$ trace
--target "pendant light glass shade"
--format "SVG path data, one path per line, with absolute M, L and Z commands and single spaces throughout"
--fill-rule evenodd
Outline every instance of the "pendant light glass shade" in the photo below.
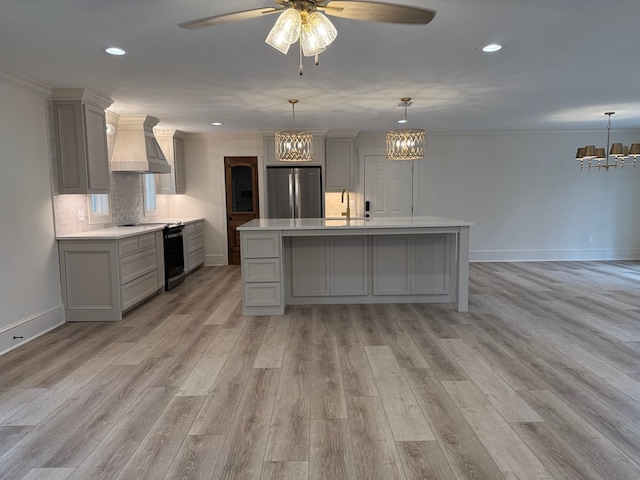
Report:
M 265 40 L 266 43 L 285 54 L 288 52 L 290 45 L 296 42 L 300 38 L 302 18 L 299 12 L 293 8 L 288 8 L 281 14 Z
M 292 105 L 293 115 L 293 128 L 289 131 L 280 131 L 275 133 L 275 157 L 277 161 L 283 161 L 296 162 L 309 161 L 313 160 L 313 135 L 308 132 L 304 132 L 296 131 L 295 126 L 295 104 L 299 102 L 295 98 L 288 101 Z
M 424 158 L 426 135 L 425 131 L 421 129 L 411 129 L 407 128 L 388 131 L 386 134 L 386 158 L 390 160 L 414 160 Z M 411 98 L 406 97 L 401 99 L 399 106 L 404 107 L 404 120 L 398 123 L 407 123 L 407 108 L 411 103 Z
M 314 56 L 326 50 L 326 47 L 334 41 L 337 35 L 337 30 L 326 16 L 319 12 L 315 11 L 310 14 L 304 19 L 301 28 L 301 35 L 300 39 L 304 56 Z

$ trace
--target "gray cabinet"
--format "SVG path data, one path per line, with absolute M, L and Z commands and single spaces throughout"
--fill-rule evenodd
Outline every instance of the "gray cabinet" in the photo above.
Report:
M 284 313 L 283 289 L 281 235 L 276 232 L 241 232 L 242 269 L 243 287 L 243 314 L 249 315 L 264 311 L 276 315 Z
M 164 282 L 160 283 L 158 243 L 161 239 L 161 232 L 152 232 L 116 240 L 111 239 L 59 240 L 59 251 L 63 299 L 66 321 L 108 321 L 121 320 L 124 312 L 153 295 L 164 286 Z
M 325 191 L 330 192 L 339 192 L 346 188 L 353 191 L 357 186 L 357 167 L 354 143 L 353 138 L 326 138 L 325 173 Z
M 58 194 L 102 194 L 109 193 L 109 163 L 107 145 L 105 111 L 112 102 L 82 89 L 58 89 L 53 91 L 53 106 L 58 173 Z
M 167 174 L 156 174 L 156 183 L 157 193 L 162 194 L 182 194 L 186 193 L 186 177 L 184 153 L 184 146 L 183 133 L 176 130 L 156 130 L 155 136 L 171 168 L 171 173 Z
M 334 237 L 295 237 L 291 239 L 291 278 L 296 280 L 291 282 L 291 297 L 359 296 L 368 294 L 368 236 L 336 236 Z
M 205 259 L 204 248 L 204 221 L 200 220 L 186 225 L 183 234 L 184 244 L 185 272 L 187 274 L 191 272 L 196 268 L 204 263 Z
M 449 265 L 455 264 L 455 238 L 451 234 L 433 235 L 374 236 L 373 241 L 373 295 L 448 295 L 453 289 Z

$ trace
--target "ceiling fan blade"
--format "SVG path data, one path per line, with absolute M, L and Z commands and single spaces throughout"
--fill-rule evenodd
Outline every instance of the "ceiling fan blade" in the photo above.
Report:
M 427 25 L 434 17 L 436 12 L 431 10 L 401 5 L 368 1 L 348 1 L 336 0 L 327 2 L 322 8 L 326 14 L 342 18 L 387 23 L 414 24 Z
M 250 19 L 259 17 L 264 14 L 269 14 L 282 11 L 284 9 L 272 7 L 264 7 L 262 8 L 240 11 L 232 13 L 201 18 L 194 20 L 178 24 L 179 27 L 187 29 L 195 29 L 223 23 Z

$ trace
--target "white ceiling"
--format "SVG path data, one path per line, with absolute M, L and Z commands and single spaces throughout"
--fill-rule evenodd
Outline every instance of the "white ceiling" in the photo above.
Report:
M 177 128 L 190 132 L 236 133 L 289 128 L 291 124 L 290 98 L 301 99 L 296 109 L 297 127 L 338 131 L 382 132 L 396 127 L 403 110 L 397 107 L 400 97 L 411 96 L 415 101 L 408 111 L 409 126 L 435 131 L 448 131 L 605 129 L 605 111 L 614 110 L 613 128 L 640 128 L 640 0 L 386 0 L 436 10 L 436 18 L 427 26 L 388 25 L 332 18 L 339 36 L 320 57 L 320 66 L 314 66 L 312 58 L 305 58 L 305 74 L 299 77 L 297 49 L 293 48 L 286 57 L 263 42 L 277 17 L 273 15 L 191 31 L 179 28 L 176 24 L 201 17 L 273 5 L 272 0 L 10 0 L 2 2 L 0 17 L 0 67 L 51 87 L 83 87 L 114 100 L 111 110 L 117 113 L 145 113 L 161 118 L 160 128 Z M 488 55 L 479 51 L 480 47 L 493 41 L 504 45 L 503 51 Z M 103 52 L 107 46 L 119 46 L 129 53 L 123 57 L 112 57 Z M 223 127 L 211 127 L 210 121 L 224 121 Z

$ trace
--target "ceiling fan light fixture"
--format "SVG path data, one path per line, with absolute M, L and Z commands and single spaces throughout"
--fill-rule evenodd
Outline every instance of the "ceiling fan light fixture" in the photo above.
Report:
M 386 158 L 390 160 L 414 160 L 424 158 L 426 135 L 425 130 L 421 129 L 416 129 L 402 128 L 404 129 L 391 130 L 386 133 Z M 407 123 L 407 109 L 411 104 L 411 98 L 403 97 L 399 106 L 404 107 L 404 119 L 397 123 Z
M 297 41 L 300 37 L 302 20 L 300 12 L 293 8 L 287 8 L 279 17 L 264 42 L 286 55 L 291 45 Z
M 318 11 L 315 11 L 310 14 L 303 14 L 302 18 L 301 35 L 301 42 L 304 56 L 313 56 L 323 52 L 327 46 L 333 42 L 337 36 L 337 30 L 327 17 Z

